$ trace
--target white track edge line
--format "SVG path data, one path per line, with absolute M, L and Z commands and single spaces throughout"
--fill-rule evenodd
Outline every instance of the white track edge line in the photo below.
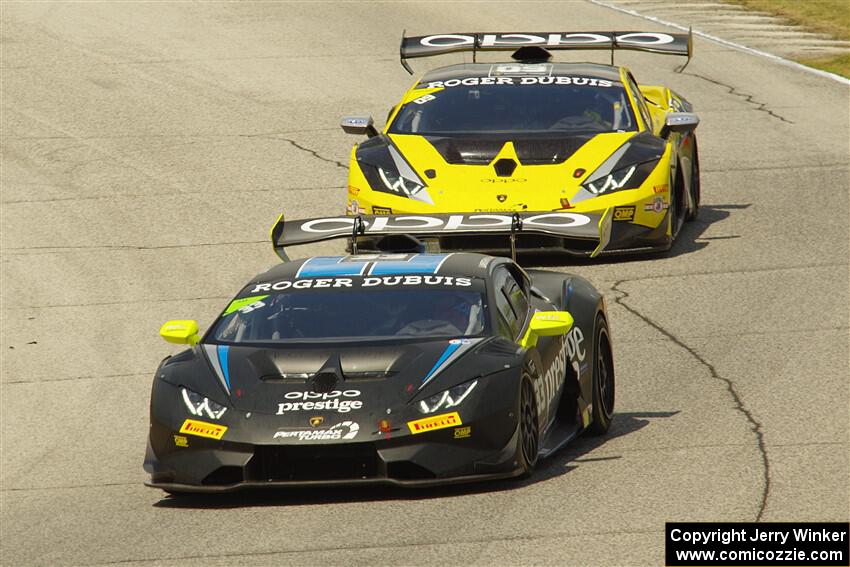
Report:
M 850 86 L 850 79 L 825 71 L 808 66 L 777 55 L 746 46 L 694 29 L 692 34 L 725 46 L 754 55 L 770 59 L 787 66 L 796 68 Z M 690 28 L 653 16 L 643 14 L 634 10 L 610 4 L 601 0 L 585 0 L 595 5 L 630 15 L 688 32 Z

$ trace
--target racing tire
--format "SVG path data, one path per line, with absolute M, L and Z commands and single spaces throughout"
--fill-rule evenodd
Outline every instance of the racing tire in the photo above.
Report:
M 525 372 L 522 377 L 520 389 L 518 422 L 519 420 L 518 457 L 521 472 L 518 478 L 527 478 L 531 476 L 538 460 L 539 448 L 539 421 L 537 404 L 533 385 L 529 375 Z
M 698 151 L 696 137 L 693 138 L 693 157 L 691 161 L 691 182 L 690 186 L 691 200 L 693 204 L 693 208 L 689 210 L 686 217 L 686 221 L 691 221 L 697 219 L 699 214 L 700 200 L 701 196 L 700 189 L 700 177 Z
M 684 182 L 681 162 L 679 162 L 674 180 L 670 185 L 670 202 L 668 208 L 668 215 L 671 226 L 671 241 L 675 239 L 682 228 L 687 217 L 686 203 L 684 197 Z
M 588 434 L 593 435 L 604 435 L 608 430 L 614 415 L 615 393 L 615 375 L 609 330 L 605 319 L 600 313 L 596 320 L 594 340 L 594 365 L 592 389 L 592 400 L 591 423 L 588 428 Z

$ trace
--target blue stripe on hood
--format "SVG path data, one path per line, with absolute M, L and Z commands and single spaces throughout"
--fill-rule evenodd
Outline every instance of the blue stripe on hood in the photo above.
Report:
M 223 345 L 219 345 L 217 349 L 218 359 L 219 357 L 219 363 L 221 367 L 228 390 L 230 390 L 231 386 L 228 364 L 229 346 Z

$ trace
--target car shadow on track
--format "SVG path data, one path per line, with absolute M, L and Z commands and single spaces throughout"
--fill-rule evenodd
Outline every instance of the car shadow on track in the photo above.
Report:
M 615 438 L 633 433 L 649 425 L 652 419 L 672 417 L 680 412 L 676 411 L 617 413 L 607 434 L 596 437 L 583 435 L 547 459 L 539 463 L 531 478 L 520 480 L 514 479 L 490 481 L 425 488 L 409 488 L 390 486 L 328 487 L 305 487 L 282 489 L 275 488 L 246 490 L 233 493 L 215 494 L 188 494 L 167 497 L 153 504 L 154 507 L 181 509 L 222 509 L 263 506 L 290 506 L 395 500 L 417 500 L 439 498 L 447 498 L 520 489 L 532 485 L 562 476 L 579 467 L 584 463 L 620 459 L 622 455 L 608 454 L 592 457 L 584 456 Z
M 692 221 L 685 223 L 669 251 L 655 252 L 613 254 L 606 254 L 596 258 L 589 258 L 548 252 L 544 254 L 531 252 L 518 251 L 518 262 L 524 267 L 548 267 L 597 265 L 615 262 L 619 263 L 651 260 L 669 258 L 692 253 L 707 247 L 711 241 L 741 238 L 741 235 L 721 235 L 709 237 L 702 236 L 708 227 L 725 219 L 731 215 L 731 211 L 750 208 L 751 204 L 723 204 L 719 205 L 705 205 L 700 207 L 699 217 Z

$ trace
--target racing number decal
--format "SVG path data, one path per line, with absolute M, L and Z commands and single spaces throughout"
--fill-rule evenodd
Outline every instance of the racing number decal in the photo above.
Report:
M 433 94 L 427 94 L 413 100 L 412 102 L 418 105 L 421 105 L 433 100 L 437 99 L 436 98 Z

